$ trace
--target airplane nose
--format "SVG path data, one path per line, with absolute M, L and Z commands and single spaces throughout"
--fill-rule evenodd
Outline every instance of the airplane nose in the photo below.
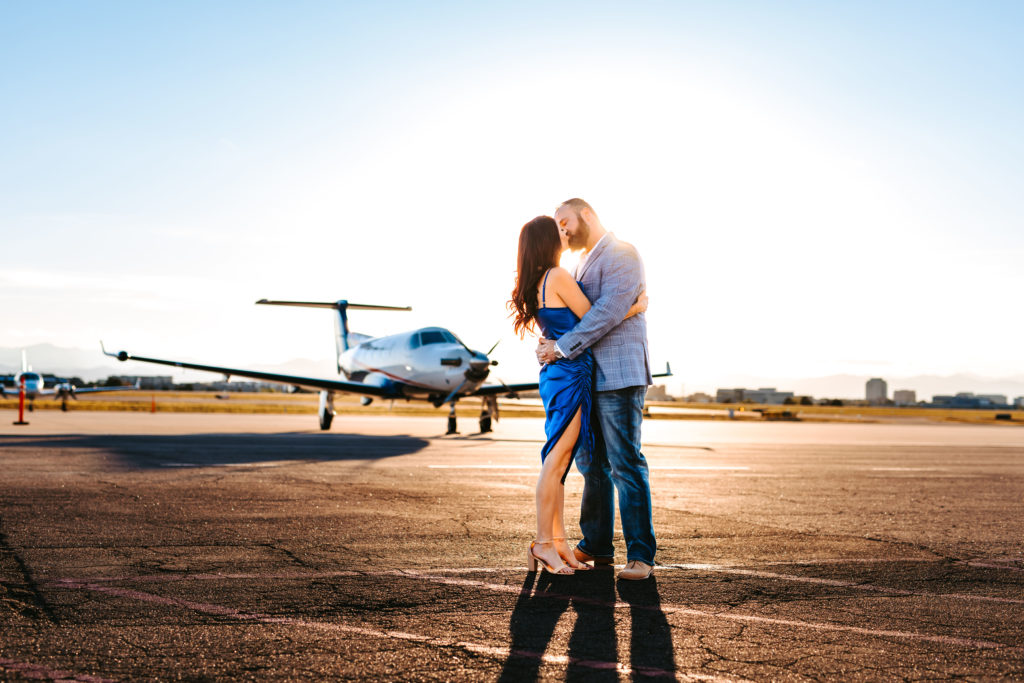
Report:
M 473 352 L 472 357 L 469 361 L 469 368 L 465 374 L 466 378 L 472 381 L 480 381 L 485 380 L 489 373 L 490 361 L 481 352 Z

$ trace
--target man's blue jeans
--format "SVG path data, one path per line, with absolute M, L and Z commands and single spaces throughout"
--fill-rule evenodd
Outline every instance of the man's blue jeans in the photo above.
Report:
M 640 449 L 642 413 L 647 387 L 640 386 L 611 391 L 595 391 L 593 406 L 594 414 L 595 448 L 589 464 L 577 466 L 584 478 L 580 523 L 583 539 L 579 545 L 584 552 L 595 557 L 612 557 L 614 553 L 613 540 L 615 510 L 614 489 L 617 493 L 623 533 L 627 547 L 627 561 L 637 560 L 653 566 L 656 547 L 652 517 L 652 507 L 647 463 Z

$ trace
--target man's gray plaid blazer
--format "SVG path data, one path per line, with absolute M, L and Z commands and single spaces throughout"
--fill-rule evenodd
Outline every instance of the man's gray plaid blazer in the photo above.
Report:
M 596 366 L 595 391 L 606 391 L 652 384 L 647 338 L 645 313 L 623 320 L 629 309 L 646 286 L 643 264 L 636 249 L 631 245 L 616 239 L 612 233 L 608 233 L 592 251 L 575 276 L 592 305 L 591 309 L 573 329 L 558 340 L 557 345 L 565 356 L 573 359 L 588 348 L 592 349 Z

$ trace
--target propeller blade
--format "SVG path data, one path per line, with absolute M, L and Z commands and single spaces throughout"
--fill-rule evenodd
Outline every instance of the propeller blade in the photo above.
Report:
M 456 340 L 470 355 L 470 358 L 474 356 L 473 350 L 468 347 L 458 336 L 452 335 Z
M 458 394 L 469 380 L 465 379 L 462 383 L 451 392 L 442 402 L 442 404 L 447 403 L 453 402 L 456 398 Z
M 495 342 L 485 355 L 489 356 L 491 355 L 491 354 L 500 343 L 501 339 L 499 337 L 499 340 Z
M 504 381 L 500 378 L 496 378 L 498 382 L 507 392 L 507 397 L 517 399 L 519 398 L 518 394 L 512 391 Z

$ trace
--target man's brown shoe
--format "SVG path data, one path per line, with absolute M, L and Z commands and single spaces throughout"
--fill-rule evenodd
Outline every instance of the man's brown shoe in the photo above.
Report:
M 650 577 L 653 571 L 653 566 L 634 560 L 627 563 L 626 567 L 618 574 L 618 578 L 626 580 L 644 580 Z
M 583 551 L 577 546 L 573 551 L 575 556 L 578 561 L 588 563 L 592 562 L 596 566 L 607 566 L 613 564 L 613 559 L 604 557 L 595 557 Z

